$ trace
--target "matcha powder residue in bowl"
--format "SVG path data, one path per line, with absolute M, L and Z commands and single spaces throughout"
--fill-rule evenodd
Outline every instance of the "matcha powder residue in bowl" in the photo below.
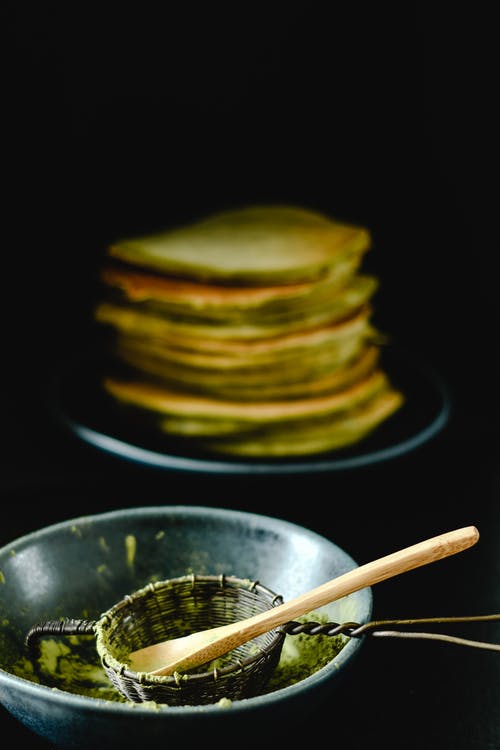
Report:
M 29 680 L 72 693 L 118 702 L 128 702 L 110 682 L 103 668 L 95 646 L 95 638 L 87 636 L 72 636 L 64 639 L 45 639 L 41 641 L 38 658 L 33 662 L 23 656 L 9 668 L 12 673 Z M 279 662 L 262 693 L 268 693 L 290 686 L 310 676 L 331 661 L 341 650 L 349 639 L 341 634 L 333 636 L 300 634 L 294 635 L 286 635 Z M 322 623 L 328 620 L 311 612 L 308 617 L 296 618 L 300 621 L 312 620 Z M 232 701 L 225 700 L 218 705 L 230 706 Z
M 125 537 L 125 546 L 127 563 L 128 567 L 132 569 L 134 565 L 137 547 L 137 541 L 135 535 L 130 534 Z
M 38 657 L 33 662 L 24 656 L 11 665 L 11 672 L 20 677 L 71 693 L 113 701 L 124 702 L 124 699 L 109 681 L 101 665 L 95 650 L 93 639 L 85 636 L 72 636 L 66 639 L 44 639 L 40 641 L 40 648 Z
M 265 692 L 271 692 L 294 684 L 310 676 L 331 661 L 338 654 L 348 641 L 347 637 L 341 634 L 333 636 L 323 635 L 309 635 L 305 633 L 300 633 L 296 635 L 286 635 L 281 654 L 280 660 L 267 685 Z M 313 619 L 317 622 L 326 622 L 325 618 L 309 614 L 308 620 Z M 296 618 L 300 622 L 307 622 L 305 618 Z

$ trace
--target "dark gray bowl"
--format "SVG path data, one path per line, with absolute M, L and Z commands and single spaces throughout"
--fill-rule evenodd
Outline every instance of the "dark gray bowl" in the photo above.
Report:
M 364 641 L 352 637 L 330 662 L 296 682 L 226 705 L 178 706 L 136 704 L 109 698 L 107 686 L 101 686 L 101 698 L 56 681 L 51 684 L 20 669 L 25 656 L 24 635 L 34 623 L 62 617 L 96 618 L 124 596 L 155 580 L 177 577 L 188 573 L 232 575 L 257 580 L 288 600 L 357 566 L 354 560 L 333 542 L 307 529 L 284 520 L 251 513 L 209 507 L 163 506 L 119 510 L 65 521 L 24 536 L 0 549 L 0 701 L 6 709 L 32 731 L 60 747 L 77 748 L 99 747 L 124 748 L 147 744 L 214 737 L 231 732 L 255 737 L 270 720 L 276 727 L 285 718 L 288 725 L 295 715 L 302 719 L 317 699 L 334 689 Z M 329 620 L 367 622 L 372 612 L 372 591 L 367 587 L 323 608 Z M 87 636 L 88 648 L 96 655 L 92 636 Z

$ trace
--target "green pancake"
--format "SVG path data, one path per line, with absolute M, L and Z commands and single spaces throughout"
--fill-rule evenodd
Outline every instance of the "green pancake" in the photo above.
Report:
M 134 412 L 139 423 L 142 417 L 156 415 L 156 424 L 160 432 L 190 442 L 191 446 L 215 452 L 252 457 L 282 457 L 288 455 L 305 455 L 335 449 L 349 445 L 367 435 L 399 408 L 403 402 L 402 395 L 393 389 L 382 370 L 375 370 L 365 378 L 335 394 L 285 401 L 253 402 L 232 402 L 194 396 L 184 393 L 166 390 L 139 382 L 122 381 L 115 378 L 108 378 L 105 383 L 106 391 L 126 408 Z
M 269 304 L 265 310 L 252 308 L 248 311 L 234 307 L 226 310 L 202 307 L 174 307 L 150 299 L 146 302 L 104 296 L 95 309 L 94 314 L 96 321 L 131 335 L 158 337 L 177 335 L 187 338 L 218 339 L 259 339 L 270 338 L 346 319 L 368 305 L 377 288 L 377 282 L 373 277 L 359 275 L 335 292 L 327 288 L 323 298 L 309 296 L 306 304 L 290 305 L 271 311 Z
M 377 288 L 376 278 L 356 275 L 360 262 L 359 256 L 350 256 L 343 260 L 322 279 L 318 281 L 281 285 L 249 287 L 209 284 L 141 272 L 132 266 L 116 265 L 107 265 L 100 274 L 103 300 L 125 307 L 130 306 L 151 314 L 175 319 L 180 318 L 202 323 L 229 324 L 241 324 L 265 327 L 273 323 L 307 317 L 329 309 L 333 301 L 338 309 L 342 304 L 346 311 L 360 304 L 359 299 L 367 300 Z
M 341 354 L 337 348 L 333 363 L 328 357 L 303 358 L 299 356 L 292 362 L 288 361 L 283 366 L 222 369 L 217 367 L 210 369 L 187 365 L 157 356 L 147 347 L 142 351 L 125 347 L 118 349 L 120 360 L 128 365 L 132 377 L 139 377 L 176 390 L 240 401 L 300 398 L 341 390 L 369 374 L 376 367 L 380 354 L 378 347 L 370 344 L 365 346 L 344 348 Z
M 182 227 L 173 228 L 163 232 L 117 241 L 108 248 L 109 257 L 141 268 L 176 277 L 208 282 L 226 283 L 246 285 L 286 284 L 323 279 L 334 266 L 347 256 L 364 253 L 370 246 L 371 238 L 367 229 L 345 222 L 335 221 L 317 212 L 293 206 L 283 205 L 267 206 L 247 206 L 222 212 Z
M 168 390 L 152 383 L 121 379 L 117 377 L 107 377 L 104 383 L 105 388 L 113 397 L 126 404 L 154 412 L 162 417 L 174 419 L 194 419 L 207 425 L 212 425 L 214 433 L 217 432 L 219 422 L 232 422 L 235 430 L 244 430 L 248 427 L 294 422 L 313 417 L 325 416 L 349 409 L 364 401 L 388 386 L 387 378 L 381 370 L 375 370 L 365 378 L 342 390 L 301 399 L 248 402 L 217 399 L 206 396 L 199 396 L 183 391 Z
M 402 394 L 388 388 L 350 411 L 343 412 L 334 418 L 311 420 L 301 425 L 295 425 L 291 428 L 256 432 L 245 437 L 231 436 L 231 440 L 223 439 L 203 442 L 204 449 L 217 453 L 250 458 L 276 458 L 297 457 L 328 452 L 353 445 L 369 435 L 401 407 L 403 400 Z

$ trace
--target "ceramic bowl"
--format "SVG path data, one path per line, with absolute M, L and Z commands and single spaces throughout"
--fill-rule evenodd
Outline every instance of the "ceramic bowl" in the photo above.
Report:
M 0 549 L 0 701 L 5 709 L 33 732 L 59 747 L 86 748 L 90 746 L 124 748 L 175 740 L 197 740 L 227 732 L 252 733 L 270 721 L 275 726 L 299 716 L 301 720 L 318 699 L 334 690 L 360 649 L 364 640 L 345 637 L 340 650 L 324 662 L 306 661 L 295 639 L 287 653 L 287 642 L 299 636 L 287 634 L 280 664 L 282 680 L 271 680 L 265 691 L 254 696 L 206 705 L 171 706 L 155 702 L 134 703 L 125 699 L 108 681 L 98 659 L 93 636 L 50 638 L 40 644 L 41 661 L 28 653 L 23 640 L 34 623 L 65 618 L 98 618 L 124 596 L 152 582 L 188 575 L 232 575 L 257 581 L 288 600 L 358 566 L 351 556 L 332 541 L 308 529 L 284 520 L 247 512 L 212 507 L 172 505 L 124 509 L 66 520 L 18 538 Z M 334 622 L 367 622 L 372 613 L 372 591 L 367 587 L 330 604 L 313 614 Z M 290 653 L 299 655 L 294 666 Z

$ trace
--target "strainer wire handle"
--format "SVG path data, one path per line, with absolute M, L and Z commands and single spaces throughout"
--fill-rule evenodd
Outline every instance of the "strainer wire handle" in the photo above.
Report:
M 435 640 L 482 649 L 500 652 L 500 644 L 467 639 L 442 633 L 403 630 L 399 628 L 432 624 L 444 624 L 477 622 L 500 621 L 500 614 L 454 617 L 437 617 L 405 619 L 377 620 L 362 624 L 356 622 L 334 623 L 336 622 L 320 623 L 311 621 L 305 622 L 291 621 L 281 628 L 287 635 L 296 635 L 302 633 L 309 635 L 322 635 L 333 636 L 341 634 L 351 637 L 358 638 L 368 635 L 375 637 L 385 637 Z
M 28 631 L 25 638 L 25 644 L 28 648 L 32 648 L 37 640 L 42 637 L 49 635 L 54 635 L 58 636 L 67 635 L 95 635 L 96 620 L 75 619 L 71 618 L 65 618 L 60 620 L 51 620 L 40 622 L 32 626 Z

